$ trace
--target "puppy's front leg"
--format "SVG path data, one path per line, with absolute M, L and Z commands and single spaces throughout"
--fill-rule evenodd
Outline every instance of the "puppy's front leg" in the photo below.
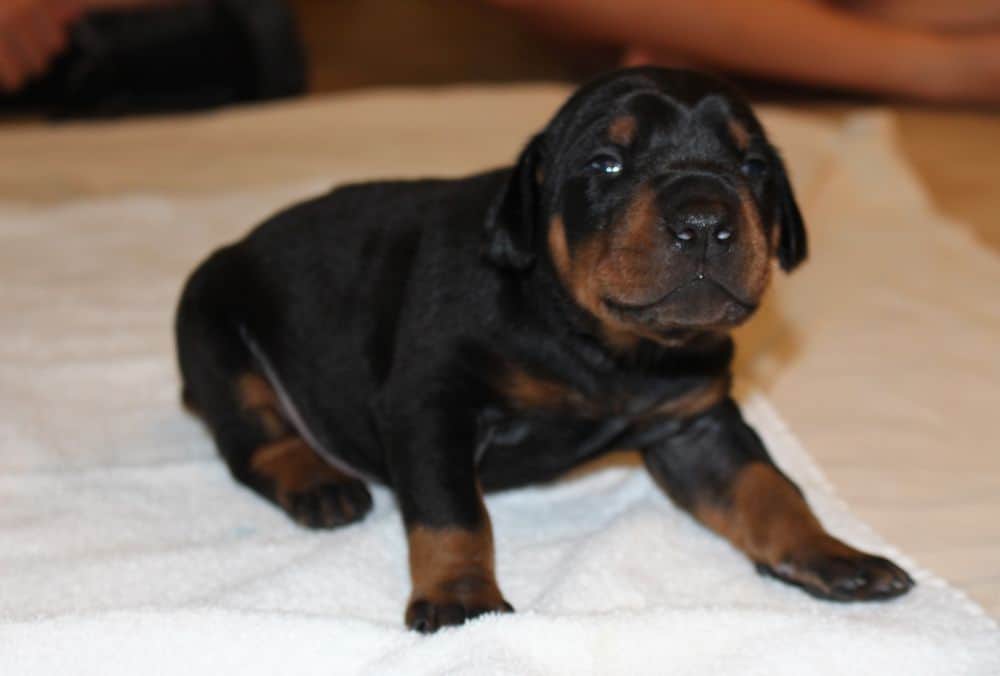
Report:
M 441 411 L 423 410 L 419 415 L 407 416 L 408 421 L 399 420 L 392 426 L 391 459 L 393 483 L 407 530 L 412 591 L 405 615 L 406 626 L 427 634 L 447 625 L 457 625 L 486 612 L 509 612 L 513 609 L 502 596 L 495 578 L 492 529 L 476 476 L 474 459 L 475 427 L 472 414 L 467 420 L 443 415 Z
M 744 422 L 735 403 L 728 399 L 686 425 L 679 433 L 644 452 L 644 461 L 651 474 L 673 501 L 693 514 L 698 520 L 727 539 L 756 563 L 758 570 L 795 585 L 816 596 L 839 601 L 888 599 L 905 593 L 915 584 L 905 572 L 889 560 L 856 550 L 825 531 L 794 484 L 777 469 L 756 433 Z

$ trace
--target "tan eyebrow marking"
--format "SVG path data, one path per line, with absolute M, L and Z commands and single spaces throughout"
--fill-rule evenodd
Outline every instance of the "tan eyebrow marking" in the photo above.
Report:
M 751 136 L 749 131 L 740 121 L 731 118 L 728 123 L 728 129 L 738 149 L 743 153 L 748 149 Z
M 624 115 L 614 118 L 608 128 L 608 133 L 609 137 L 613 142 L 623 146 L 629 146 L 634 140 L 637 132 L 638 122 L 634 116 L 630 115 Z

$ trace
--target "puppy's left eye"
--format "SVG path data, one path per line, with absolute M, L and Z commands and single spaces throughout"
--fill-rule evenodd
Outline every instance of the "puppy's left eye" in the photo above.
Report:
M 598 173 L 610 176 L 614 176 L 620 174 L 623 169 L 623 163 L 617 158 L 607 154 L 602 154 L 594 157 L 588 163 L 588 169 Z
M 749 157 L 745 159 L 740 168 L 742 173 L 749 178 L 756 179 L 764 176 L 768 170 L 768 165 L 765 159 L 758 157 Z

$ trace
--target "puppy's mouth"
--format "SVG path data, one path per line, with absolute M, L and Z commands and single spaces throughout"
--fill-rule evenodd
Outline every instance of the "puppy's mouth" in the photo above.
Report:
M 758 304 L 743 299 L 719 282 L 708 277 L 695 277 L 675 287 L 660 297 L 650 302 L 632 303 L 607 297 L 601 299 L 607 308 L 622 320 L 639 323 L 661 330 L 676 328 L 715 327 L 736 326 L 756 310 Z

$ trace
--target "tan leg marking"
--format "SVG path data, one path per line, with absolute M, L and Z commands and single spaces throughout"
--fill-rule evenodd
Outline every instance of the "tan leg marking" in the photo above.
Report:
M 250 467 L 255 473 L 272 481 L 275 489 L 275 495 L 279 503 L 287 509 L 292 509 L 291 498 L 295 495 L 320 486 L 348 481 L 351 479 L 324 461 L 301 437 L 293 436 L 264 445 L 255 450 L 250 459 Z M 353 508 L 346 500 L 341 507 L 348 513 L 353 512 Z
M 242 409 L 248 413 L 256 417 L 268 438 L 273 439 L 278 439 L 287 435 L 290 430 L 280 412 L 280 404 L 277 396 L 270 384 L 260 375 L 253 373 L 248 373 L 243 375 L 238 379 L 236 388 L 238 400 Z
M 412 591 L 405 618 L 408 627 L 424 632 L 432 632 L 443 626 L 460 624 L 485 612 L 510 612 L 514 609 L 503 599 L 495 578 L 494 547 L 490 519 L 480 496 L 480 517 L 478 526 L 468 529 L 457 527 L 433 528 L 420 525 L 412 526 L 408 531 L 409 559 L 412 583 Z
M 460 603 L 467 608 L 495 608 L 504 603 L 495 578 L 493 538 L 488 518 L 484 525 L 475 530 L 452 528 L 433 529 L 421 526 L 414 527 L 408 532 L 409 557 L 412 585 L 411 601 L 424 600 L 436 604 Z
M 854 555 L 858 552 L 828 535 L 794 486 L 771 466 L 763 463 L 752 463 L 742 470 L 732 483 L 729 506 L 702 506 L 694 511 L 698 519 L 727 539 L 756 562 L 777 566 L 807 550 L 821 549 L 832 555 Z
M 724 536 L 756 562 L 762 571 L 803 588 L 810 593 L 823 598 L 844 601 L 878 600 L 892 598 L 908 591 L 914 583 L 907 573 L 889 560 L 857 550 L 826 532 L 796 489 L 774 468 L 763 463 L 753 463 L 742 470 L 733 483 L 729 507 L 705 507 L 693 510 L 701 521 Z

